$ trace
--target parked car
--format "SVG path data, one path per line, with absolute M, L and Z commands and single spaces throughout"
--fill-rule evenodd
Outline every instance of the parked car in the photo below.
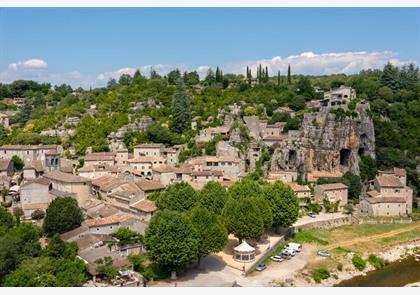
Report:
M 325 257 L 330 257 L 331 255 L 329 251 L 325 250 L 321 250 L 316 253 L 320 256 Z
M 273 261 L 277 262 L 281 262 L 285 260 L 286 259 L 278 255 L 275 256 L 271 256 L 273 257 L 269 258 Z
M 316 214 L 312 212 L 307 215 L 312 218 L 316 218 Z
M 295 256 L 297 252 L 294 250 L 290 248 L 287 248 L 287 247 L 281 252 L 284 253 L 288 253 L 293 257 Z
M 292 255 L 288 252 L 281 252 L 280 256 L 285 259 L 291 259 L 292 257 Z
M 286 249 L 290 249 L 296 252 L 300 252 L 302 249 L 302 245 L 298 243 L 289 243 L 288 245 L 287 243 Z
M 261 264 L 258 265 L 256 269 L 256 270 L 260 272 L 266 269 L 268 267 L 266 265 L 261 263 Z

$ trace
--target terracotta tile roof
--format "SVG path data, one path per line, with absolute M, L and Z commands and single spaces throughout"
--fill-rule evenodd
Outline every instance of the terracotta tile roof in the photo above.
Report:
M 163 148 L 164 146 L 163 144 L 155 143 L 150 143 L 148 144 L 140 144 L 133 147 L 136 148 L 153 148 L 151 149 L 159 148 Z
M 142 181 L 136 182 L 136 184 L 141 190 L 146 192 L 148 191 L 152 191 L 157 190 L 164 189 L 164 185 L 159 182 L 160 181 L 150 180 L 144 180 Z
M 367 201 L 372 204 L 383 203 L 406 203 L 406 202 L 405 198 L 399 197 L 375 197 L 373 198 L 366 198 Z
M 306 185 L 300 185 L 296 183 L 292 182 L 294 183 L 286 183 L 287 185 L 291 187 L 294 192 L 310 192 L 310 190 L 308 186 Z
M 41 177 L 39 178 L 37 178 L 26 181 L 21 187 L 22 188 L 34 183 L 46 186 L 48 186 L 50 185 L 50 181 L 48 179 Z
M 376 179 L 380 187 L 403 187 L 403 186 L 399 178 L 393 175 L 383 175 L 379 176 L 376 176 Z
M 54 149 L 54 150 L 58 148 L 58 145 L 2 145 L 4 146 L 0 146 L 0 150 L 43 150 Z
M 368 191 L 366 194 L 371 197 L 376 197 L 380 196 L 380 192 L 379 192 L 375 190 L 371 190 L 373 191 Z
M 287 138 L 287 134 L 283 134 L 285 135 L 267 135 L 263 137 L 263 140 L 266 140 L 279 141 L 283 140 Z
M 101 200 L 91 197 L 86 200 L 84 204 L 81 205 L 81 208 L 87 210 L 91 208 L 93 208 L 104 204 L 105 203 Z
M 95 179 L 92 181 L 92 185 L 99 187 L 100 190 L 103 191 L 107 192 L 117 188 L 121 186 L 127 182 L 123 180 L 113 176 L 106 175 Z
M 151 163 L 160 162 L 164 163 L 165 162 L 165 158 L 157 156 L 141 156 L 133 159 L 128 160 L 129 163 Z
M 91 183 L 91 180 L 87 178 L 82 177 L 68 173 L 66 173 L 59 171 L 55 170 L 44 174 L 44 177 L 50 180 L 63 182 L 68 183 Z
M 349 188 L 347 186 L 341 183 L 332 183 L 328 184 L 324 184 L 318 185 L 316 186 L 318 187 L 325 191 L 334 190 L 338 190 L 345 189 Z
M 394 167 L 393 172 L 394 170 L 395 175 L 400 176 L 406 176 L 406 172 L 405 169 Z
M 115 158 L 115 153 L 113 152 L 97 152 L 99 153 L 94 153 L 86 154 L 84 158 L 84 161 L 113 161 Z
M 153 212 L 157 210 L 157 208 L 155 204 L 156 203 L 152 201 L 147 199 L 143 199 L 129 206 L 131 207 L 147 213 Z
M 42 172 L 44 171 L 43 162 L 40 160 L 35 160 L 28 163 L 26 163 L 23 169 L 26 170 L 33 169 L 38 172 Z
M 9 159 L 3 159 L 5 160 L 0 160 L 0 171 L 4 171 L 7 170 L 10 164 L 11 160 Z
M 178 151 L 176 149 L 172 148 L 164 148 L 163 151 L 165 153 L 175 153 Z
M 151 170 L 154 171 L 161 173 L 168 173 L 175 172 L 176 168 L 174 166 L 168 165 L 160 165 L 156 167 L 151 168 L 153 169 Z
M 84 226 L 81 226 L 77 228 L 62 234 L 60 236 L 62 240 L 67 241 L 71 239 L 72 238 L 79 236 L 79 235 L 88 231 L 88 227 Z
M 201 171 L 194 171 L 192 172 L 192 176 L 223 176 L 223 172 L 222 171 L 214 170 L 205 170 Z
M 84 221 L 84 225 L 88 227 L 103 226 L 103 225 L 118 224 L 127 221 L 134 218 L 134 217 L 125 213 L 118 213 L 107 217 L 91 219 L 88 219 Z
M 49 202 L 47 203 L 23 203 L 22 205 L 22 209 L 25 210 L 47 209 L 49 204 Z

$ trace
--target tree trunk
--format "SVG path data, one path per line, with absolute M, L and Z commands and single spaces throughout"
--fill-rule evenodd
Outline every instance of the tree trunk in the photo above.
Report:
M 176 271 L 171 271 L 171 278 L 172 280 L 176 280 L 177 278 L 177 276 Z

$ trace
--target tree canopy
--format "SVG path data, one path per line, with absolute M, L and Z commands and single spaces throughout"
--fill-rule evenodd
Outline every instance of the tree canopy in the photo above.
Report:
M 188 183 L 184 182 L 180 182 L 169 186 L 161 193 L 156 201 L 156 205 L 160 210 L 167 209 L 177 211 L 187 211 L 196 205 L 197 201 L 197 193 Z

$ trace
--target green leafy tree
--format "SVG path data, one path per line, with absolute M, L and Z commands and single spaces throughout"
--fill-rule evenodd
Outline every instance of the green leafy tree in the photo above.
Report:
M 118 273 L 116 269 L 114 268 L 112 259 L 110 256 L 106 256 L 95 261 L 96 265 L 96 271 L 97 271 L 99 275 L 101 275 L 105 277 L 107 281 L 110 281 L 116 277 Z
M 299 95 L 295 97 L 292 102 L 289 103 L 289 107 L 293 110 L 296 111 L 303 110 L 305 107 L 306 106 L 305 101 L 305 97 L 301 96 L 303 95 Z
M 389 61 L 385 66 L 382 72 L 382 74 L 380 78 L 380 84 L 381 86 L 385 86 L 390 88 L 394 91 L 398 89 L 400 87 L 399 74 L 399 69 L 391 64 Z
M 263 191 L 260 184 L 256 181 L 248 179 L 244 179 L 242 180 L 234 183 L 229 189 L 229 194 L 232 198 L 236 199 L 254 197 L 258 197 L 262 196 L 263 192 Z
M 33 211 L 31 215 L 31 218 L 34 220 L 39 220 L 44 218 L 45 216 L 45 212 L 41 210 L 37 209 L 38 210 Z
M 120 246 L 124 246 L 130 244 L 144 243 L 143 242 L 143 236 L 137 232 L 125 227 L 122 227 L 112 234 L 113 237 L 118 239 L 119 240 L 119 244 Z
M 226 190 L 220 183 L 211 181 L 206 184 L 198 194 L 198 203 L 200 206 L 205 208 L 211 212 L 216 213 L 214 214 L 220 215 L 228 199 L 228 194 Z
M 195 207 L 189 212 L 189 216 L 196 233 L 197 233 L 199 243 L 197 256 L 198 260 L 198 266 L 200 267 L 201 258 L 206 256 L 212 253 L 221 251 L 227 243 L 228 239 L 228 235 L 226 229 L 218 218 L 216 214 L 204 208 L 200 207 Z
M 194 190 L 188 183 L 184 182 L 180 182 L 167 187 L 159 196 L 156 201 L 156 205 L 160 210 L 167 209 L 175 211 L 187 211 L 196 205 L 197 201 L 197 194 Z
M 18 171 L 22 171 L 23 168 L 25 164 L 24 164 L 23 160 L 16 155 L 13 155 L 11 160 L 13 164 L 14 168 L 14 170 Z
M 44 250 L 44 254 L 47 256 L 55 258 L 62 258 L 73 259 L 75 258 L 77 254 L 78 248 L 77 244 L 75 242 L 69 243 L 63 241 L 58 234 L 56 234 L 51 238 L 49 239 L 48 244 Z
M 199 244 L 198 236 L 189 218 L 182 213 L 166 210 L 155 212 L 145 232 L 145 246 L 151 259 L 158 264 L 173 272 L 173 274 L 178 270 L 182 269 L 185 265 L 197 257 Z
M 263 221 L 264 229 L 266 229 L 266 230 L 271 228 L 273 224 L 273 216 L 271 208 L 269 202 L 261 196 L 260 197 L 256 197 L 255 196 L 254 201 L 258 208 L 260 212 Z
M 377 167 L 376 160 L 369 156 L 364 156 L 363 154 L 360 158 L 359 166 L 360 172 L 360 177 L 362 181 L 366 181 L 371 180 L 376 176 L 377 172 Z
M 233 199 L 231 198 L 226 204 L 222 212 L 222 221 L 229 233 L 233 234 L 238 238 L 241 243 L 243 239 L 256 239 L 260 238 L 264 231 L 264 221 L 261 215 L 260 210 L 258 206 L 255 202 L 253 198 L 247 198 Z
M 298 199 L 296 195 L 290 187 L 279 181 L 278 181 L 273 184 L 268 186 L 264 191 L 264 195 L 266 199 L 270 204 L 273 216 L 273 225 L 277 227 L 281 227 L 286 228 L 292 225 L 297 220 L 299 212 L 299 203 Z
M 60 198 L 57 198 L 52 201 L 48 207 L 46 216 L 44 220 L 43 227 L 44 231 L 48 237 L 58 233 L 59 234 L 72 230 L 80 226 L 83 219 L 83 215 L 81 209 L 78 207 L 77 202 L 74 198 L 68 197 L 64 197 Z
M 0 207 L 0 227 L 12 228 L 14 226 L 14 222 L 13 215 L 5 208 L 1 206 Z
M 176 69 L 168 73 L 167 77 L 168 81 L 169 84 L 174 85 L 176 84 L 181 77 L 181 73 L 180 73 L 179 69 Z

